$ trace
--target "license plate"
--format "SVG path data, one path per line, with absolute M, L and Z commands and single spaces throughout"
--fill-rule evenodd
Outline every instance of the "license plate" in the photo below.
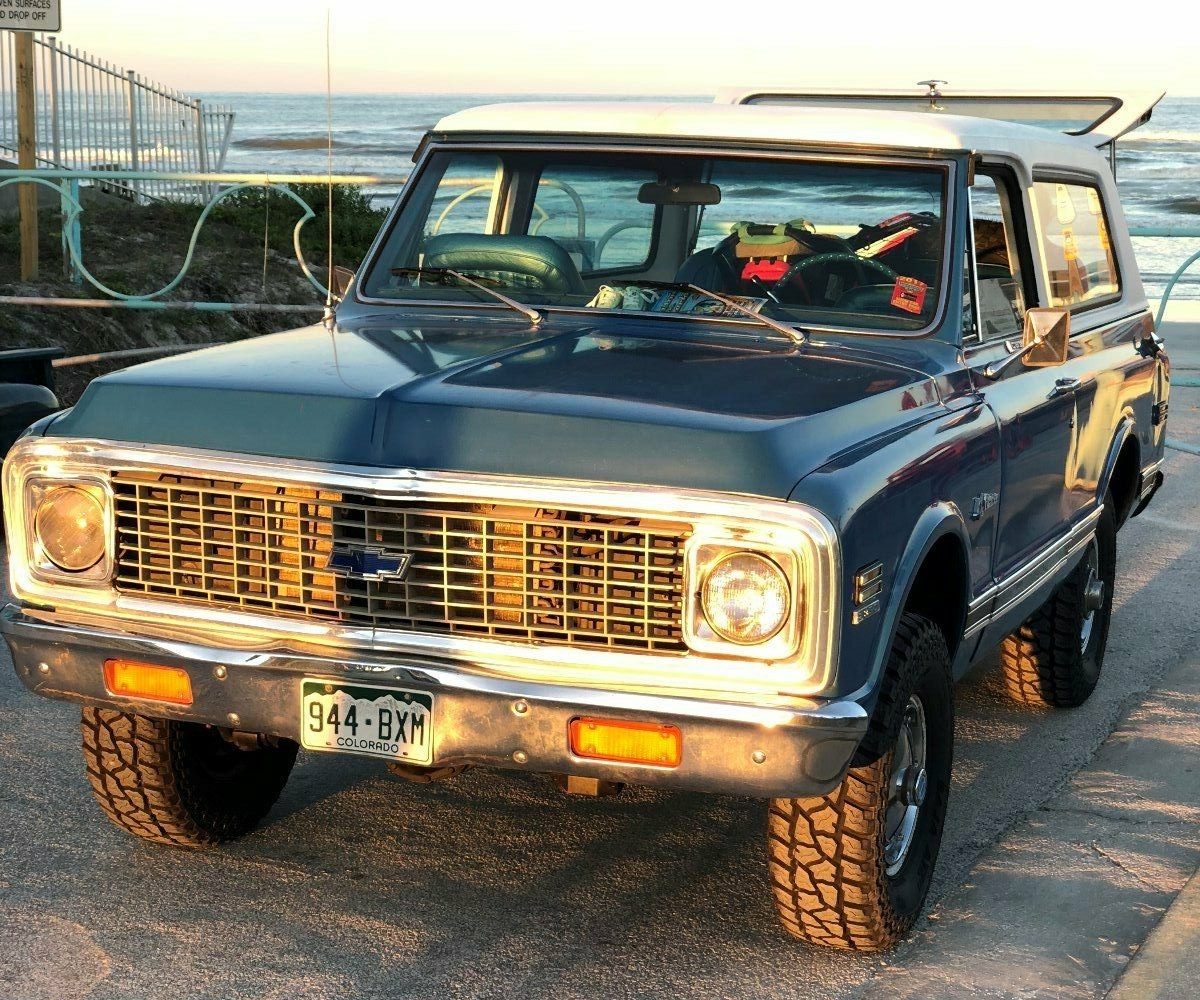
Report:
M 301 730 L 303 748 L 314 750 L 353 753 L 420 764 L 431 764 L 433 749 L 433 697 L 425 693 L 398 689 L 344 684 L 307 678 L 302 681 Z

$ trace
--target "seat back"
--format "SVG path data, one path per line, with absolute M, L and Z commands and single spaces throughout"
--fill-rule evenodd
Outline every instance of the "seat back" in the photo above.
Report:
M 497 279 L 510 288 L 568 294 L 585 294 L 585 288 L 579 272 L 567 251 L 549 237 L 537 236 L 455 234 L 441 234 L 426 240 L 423 265 L 432 268 L 448 268 L 477 276 Z

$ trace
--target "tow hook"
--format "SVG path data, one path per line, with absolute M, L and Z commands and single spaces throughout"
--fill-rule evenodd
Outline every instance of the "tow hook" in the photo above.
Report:
M 623 790 L 625 784 L 586 776 L 559 774 L 555 774 L 551 776 L 557 788 L 568 794 L 592 797 L 609 797 L 619 795 Z
M 225 728 L 218 728 L 218 732 L 226 742 L 240 750 L 248 752 L 266 748 L 274 748 L 279 746 L 280 742 L 277 737 L 267 734 L 263 734 Z
M 455 777 L 470 769 L 471 764 L 447 764 L 431 766 L 422 766 L 399 761 L 391 761 L 386 764 L 388 770 L 394 775 L 406 781 L 416 784 L 429 784 L 435 782 L 444 781 Z

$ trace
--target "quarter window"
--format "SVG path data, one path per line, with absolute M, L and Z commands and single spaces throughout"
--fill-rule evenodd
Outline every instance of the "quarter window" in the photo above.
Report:
M 988 174 L 978 173 L 970 192 L 981 339 L 986 340 L 1020 333 L 1026 308 L 1019 242 L 1016 237 L 1013 214 L 1007 186 Z
M 1116 298 L 1120 292 L 1118 272 L 1100 190 L 1094 185 L 1053 181 L 1037 181 L 1034 185 L 1034 199 L 1039 217 L 1043 251 L 1049 287 L 1049 305 L 1057 307 L 1073 307 L 1095 304 Z

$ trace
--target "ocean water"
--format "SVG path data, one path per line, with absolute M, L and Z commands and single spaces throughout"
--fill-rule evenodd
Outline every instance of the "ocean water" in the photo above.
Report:
M 1200 97 L 1168 97 L 1156 108 L 1152 121 L 1118 144 L 1118 184 L 1130 226 L 1200 228 Z M 425 131 L 445 115 L 467 107 L 497 102 L 547 99 L 547 95 L 442 94 L 403 95 L 335 94 L 333 101 L 334 170 L 340 173 L 364 173 L 404 177 L 412 167 L 412 154 Z M 323 94 L 220 93 L 203 96 L 231 105 L 238 115 L 224 168 L 235 171 L 324 173 L 326 166 L 326 102 Z M 1150 297 L 1157 298 L 1167 277 L 1192 253 L 1200 249 L 1200 238 L 1134 238 L 1139 265 Z M 1185 279 L 1176 295 L 1200 299 L 1200 263 L 1195 276 Z M 381 201 L 394 198 L 397 188 L 389 185 L 374 192 Z M 675 98 L 669 100 L 708 101 L 709 97 Z

